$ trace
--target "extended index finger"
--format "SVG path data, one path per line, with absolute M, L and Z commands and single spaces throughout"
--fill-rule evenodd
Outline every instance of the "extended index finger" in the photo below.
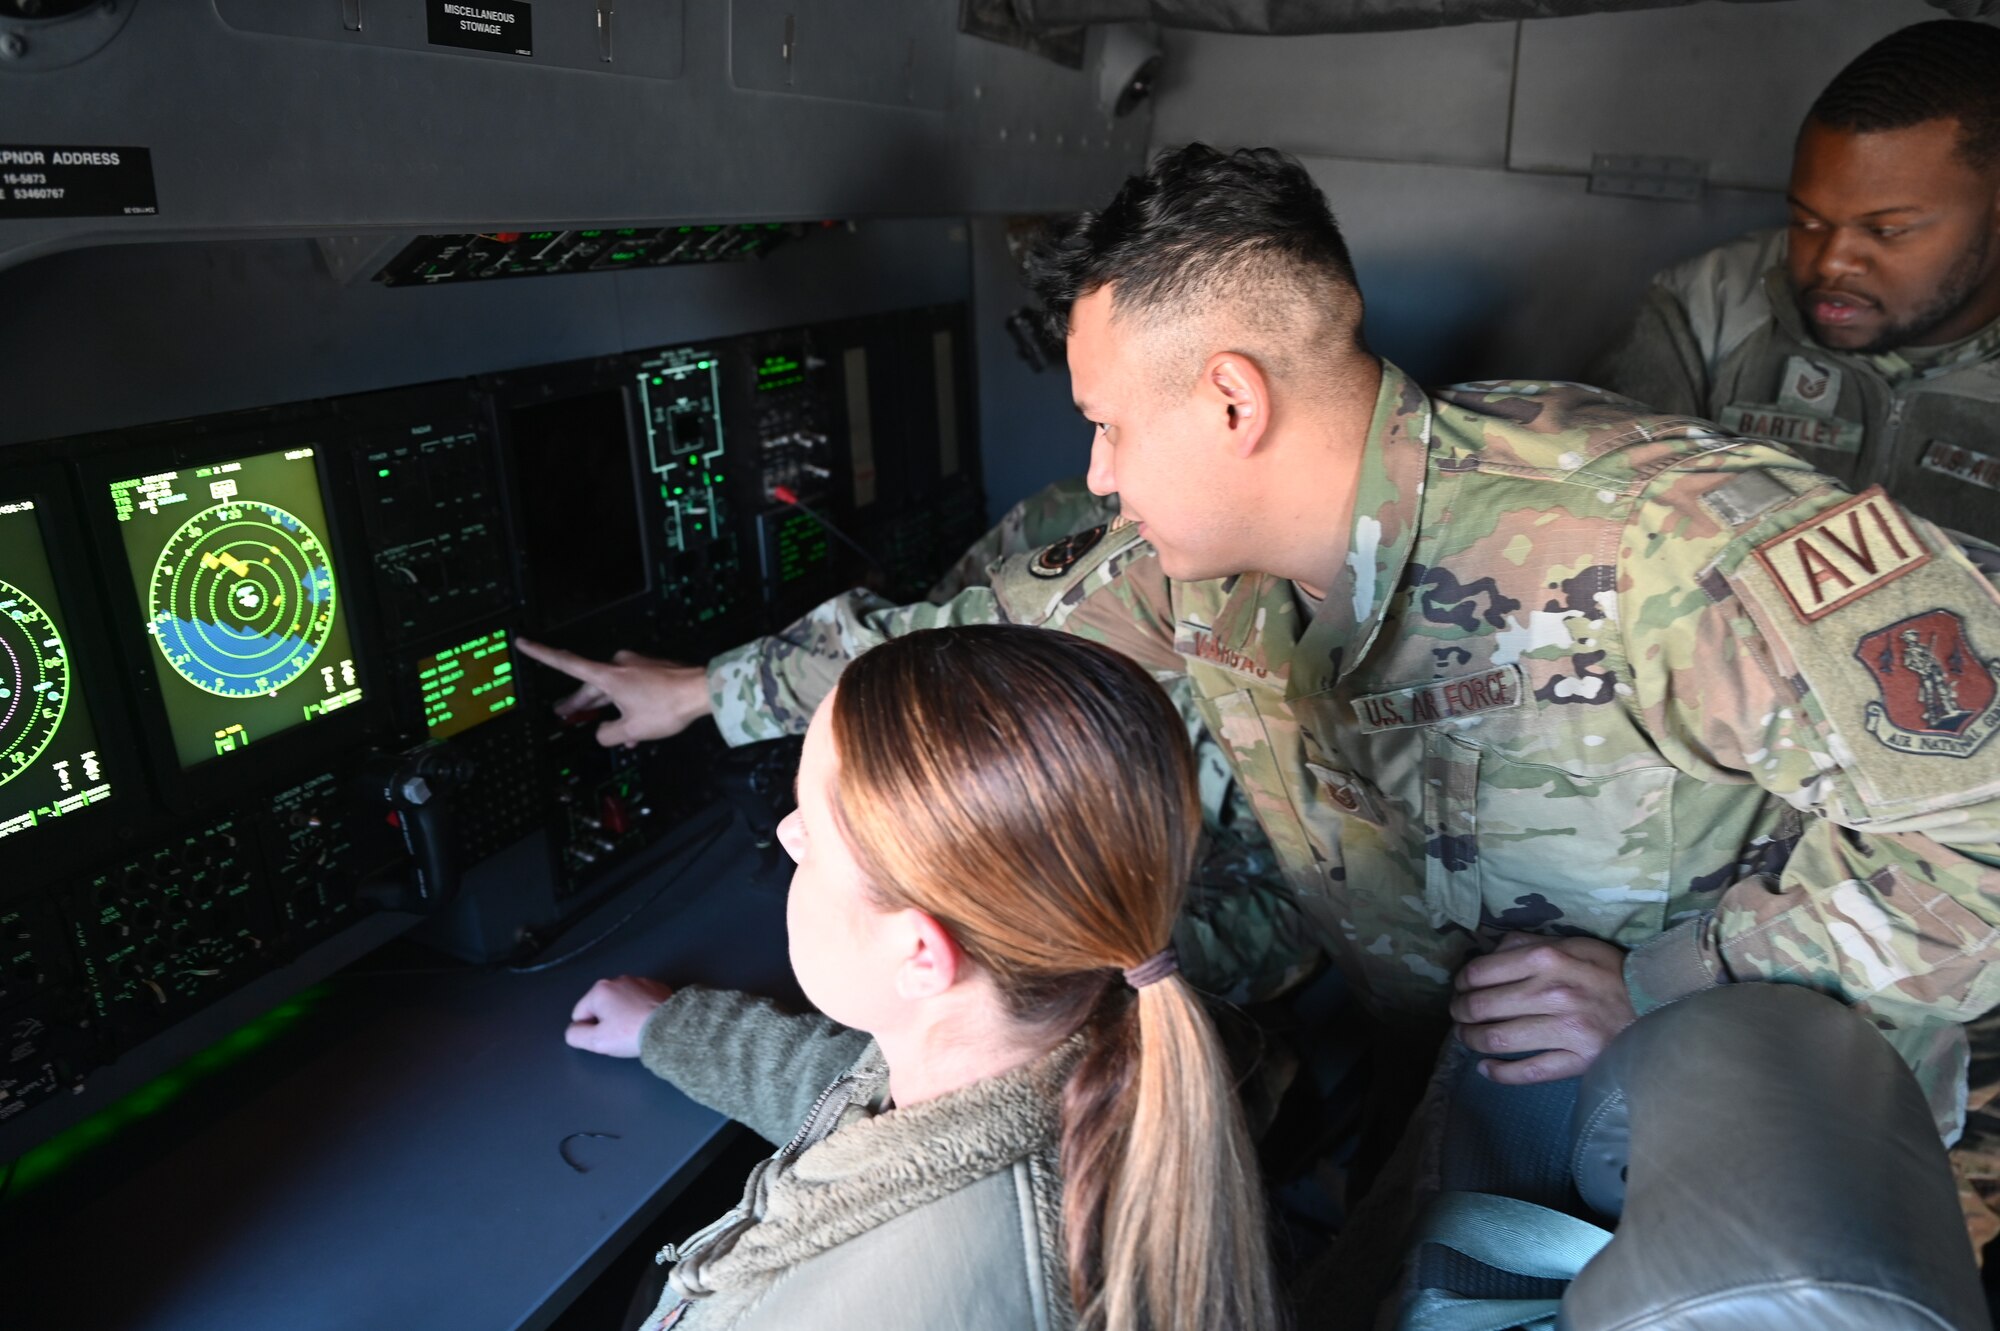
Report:
M 550 668 L 557 670 L 587 684 L 598 684 L 613 667 L 566 650 L 539 643 L 529 639 L 516 637 L 515 644 L 528 658 Z

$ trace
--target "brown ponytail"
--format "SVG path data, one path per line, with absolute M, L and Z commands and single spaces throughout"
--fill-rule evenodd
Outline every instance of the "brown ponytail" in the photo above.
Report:
M 840 770 L 833 803 L 844 830 L 884 906 L 917 906 L 942 921 L 969 956 L 992 974 L 1017 1018 L 1057 1040 L 1087 1028 L 1088 1048 L 1065 1088 L 1062 1149 L 1065 1240 L 1072 1296 L 1085 1331 L 1267 1331 L 1280 1323 L 1255 1165 L 1215 1031 L 1192 989 L 1174 975 L 1134 992 L 1121 976 L 1167 946 L 1196 853 L 1200 814 L 1186 729 L 1164 693 L 1140 667 L 1108 649 L 1072 637 L 1020 627 L 974 626 L 910 634 L 859 657 L 843 674 L 830 719 Z

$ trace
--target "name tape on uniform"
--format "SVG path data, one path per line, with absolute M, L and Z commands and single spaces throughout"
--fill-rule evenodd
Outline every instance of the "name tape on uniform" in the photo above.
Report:
M 1359 726 L 1364 733 L 1424 725 L 1515 707 L 1522 701 L 1523 691 L 1520 667 L 1516 664 L 1486 670 L 1453 679 L 1355 699 L 1354 705 Z
M 1731 404 L 1724 409 L 1719 423 L 1732 433 L 1772 439 L 1785 444 L 1821 449 L 1844 454 L 1858 453 L 1864 440 L 1864 430 L 1861 424 L 1818 415 L 1786 410 L 1778 405 L 1754 404 Z
M 1753 553 L 1784 592 L 1795 614 L 1803 621 L 1812 622 L 1880 588 L 1929 562 L 1932 556 L 1901 511 L 1877 485 L 1758 546 Z

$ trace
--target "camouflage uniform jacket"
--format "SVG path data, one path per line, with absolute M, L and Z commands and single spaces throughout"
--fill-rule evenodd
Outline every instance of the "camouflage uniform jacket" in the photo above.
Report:
M 1990 541 L 2000 540 L 2000 320 L 1953 344 L 1865 355 L 1827 349 L 1812 337 L 1794 303 L 1785 271 L 1786 232 L 1755 233 L 1666 270 L 1655 278 L 1630 329 L 1592 371 L 1597 382 L 1664 412 L 1700 415 L 1738 433 L 1771 437 L 1801 450 L 1815 465 L 1853 487 L 1878 483 L 1918 513 Z
M 1590 934 L 1631 948 L 1626 978 L 1642 1011 L 1709 983 L 1758 979 L 1808 983 L 1862 1007 L 1918 1062 L 1947 1129 L 1962 1091 L 1963 1041 L 1954 1025 L 2000 1002 L 2000 874 L 1976 857 L 2000 852 L 2000 601 L 1938 532 L 1873 493 L 1854 498 L 1783 450 L 1684 419 L 1634 416 L 1628 405 L 1574 385 L 1475 384 L 1431 398 L 1386 366 L 1341 581 L 1306 625 L 1289 583 L 1262 574 L 1179 584 L 1133 531 L 1068 542 L 1000 567 L 989 604 L 965 610 L 1090 635 L 1194 684 L 1197 705 L 1252 801 L 1300 904 L 1371 1005 L 1381 1012 L 1439 1013 L 1459 963 L 1501 929 Z M 825 661 L 795 653 L 729 666 L 779 712 Z M 828 655 L 921 625 L 894 611 L 821 625 Z

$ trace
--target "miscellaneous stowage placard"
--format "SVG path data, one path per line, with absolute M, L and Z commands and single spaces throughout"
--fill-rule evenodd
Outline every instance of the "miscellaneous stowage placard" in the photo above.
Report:
M 49 146 L 0 144 L 0 219 L 154 215 L 158 210 L 149 149 L 132 147 Z
M 531 5 L 524 0 L 427 0 L 428 40 L 433 44 L 523 56 L 532 56 Z

